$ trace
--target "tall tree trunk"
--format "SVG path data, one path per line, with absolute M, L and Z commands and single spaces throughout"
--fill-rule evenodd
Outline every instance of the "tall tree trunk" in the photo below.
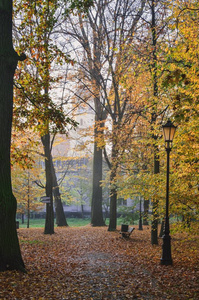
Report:
M 27 211 L 27 228 L 29 228 L 30 222 L 30 174 L 28 170 L 28 196 Z
M 112 146 L 112 152 L 111 159 L 112 163 L 111 164 L 111 168 L 110 183 L 112 187 L 111 186 L 110 193 L 110 219 L 109 224 L 108 231 L 115 231 L 117 226 L 117 189 L 114 182 L 116 177 L 117 169 L 117 164 L 114 164 L 114 162 L 117 158 L 117 152 L 115 148 L 116 145 L 114 143 Z
M 149 204 L 149 200 L 145 200 L 144 198 L 144 210 L 143 221 L 143 225 L 149 225 L 148 222 L 148 218 Z
M 152 218 L 151 235 L 151 244 L 158 244 L 158 204 L 159 202 L 156 195 L 156 192 L 155 192 L 152 204 L 153 205 L 152 210 Z M 155 148 L 154 146 L 154 174 L 158 174 L 160 171 L 159 165 L 159 161 L 158 148 Z
M 162 238 L 164 233 L 165 222 L 166 221 L 162 220 L 161 225 L 159 236 L 161 238 Z
M 17 205 L 16 200 L 12 192 L 11 180 L 10 159 L 11 130 L 12 124 L 13 100 L 13 78 L 19 57 L 13 48 L 12 41 L 12 0 L 0 0 L 0 142 L 0 217 L 0 271 L 11 270 L 15 269 L 25 271 L 24 263 L 22 258 L 16 230 L 16 211 Z
M 59 186 L 57 180 L 57 179 L 53 162 L 52 158 L 52 154 L 51 156 L 51 167 L 53 183 L 53 193 L 55 202 L 56 218 L 56 222 L 57 226 L 68 226 L 64 212 L 64 211 L 61 199 L 61 195 L 59 190 Z
M 158 90 L 157 69 L 157 48 L 156 50 L 157 44 L 157 37 L 155 7 L 155 1 L 151 0 L 152 5 L 151 3 L 152 24 L 152 36 L 153 54 L 152 52 L 153 60 L 152 68 L 153 70 L 153 93 L 155 101 L 158 95 Z M 156 195 L 154 195 L 154 199 L 152 199 L 153 210 L 152 211 L 152 217 L 151 236 L 151 244 L 158 244 L 158 201 Z M 158 174 L 160 165 L 159 164 L 159 158 L 158 149 L 155 145 L 154 148 L 154 174 Z M 152 127 L 156 122 L 157 116 L 155 110 L 152 115 Z M 156 140 L 158 136 L 154 136 L 154 140 Z
M 115 231 L 117 226 L 117 192 L 116 188 L 112 188 L 110 191 L 111 195 L 110 196 L 110 219 L 109 224 L 108 231 Z
M 52 180 L 51 161 L 50 141 L 50 134 L 48 133 L 41 137 L 41 140 L 44 148 L 45 162 L 46 185 L 45 189 L 46 191 L 46 196 L 50 198 L 50 203 L 47 203 L 46 206 L 46 216 L 45 225 L 44 234 L 54 234 L 54 217 L 53 204 L 52 185 L 53 181 Z
M 96 140 L 94 142 L 93 167 L 93 180 L 92 193 L 91 214 L 91 222 L 92 226 L 104 226 L 105 224 L 103 217 L 102 204 L 102 188 L 101 184 L 102 178 L 102 149 L 98 148 Z M 93 138 L 96 138 L 98 131 L 97 126 L 96 125 L 94 131 L 95 137 Z
M 24 212 L 23 214 L 22 212 L 21 217 L 22 224 L 24 224 Z

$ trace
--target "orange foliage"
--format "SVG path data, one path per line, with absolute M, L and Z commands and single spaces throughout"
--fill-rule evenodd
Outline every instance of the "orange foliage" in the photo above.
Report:
M 87 226 L 78 228 L 56 228 L 56 234 L 50 236 L 43 234 L 43 229 L 19 229 L 18 233 L 22 252 L 28 273 L 24 274 L 10 271 L 0 273 L 0 299 L 7 299 L 120 299 L 173 299 L 177 300 L 190 299 L 198 299 L 198 287 L 197 283 L 199 268 L 197 251 L 198 247 L 198 236 L 193 238 L 184 234 L 173 234 L 172 245 L 173 266 L 160 266 L 161 246 L 151 246 L 150 241 L 150 230 L 146 226 L 143 231 L 138 231 L 136 227 L 130 239 L 126 240 L 120 237 L 119 232 L 108 232 L 106 227 L 100 228 Z

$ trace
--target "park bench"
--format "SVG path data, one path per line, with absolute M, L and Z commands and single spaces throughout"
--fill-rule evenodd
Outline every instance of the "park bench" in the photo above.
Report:
M 131 234 L 135 228 L 133 227 L 129 227 L 129 225 L 123 224 L 122 223 L 121 228 L 120 234 L 121 234 L 123 238 L 129 238 Z

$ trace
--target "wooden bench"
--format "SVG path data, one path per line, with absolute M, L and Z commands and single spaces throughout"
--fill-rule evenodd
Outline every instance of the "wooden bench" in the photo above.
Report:
M 121 234 L 123 238 L 129 238 L 131 234 L 135 228 L 134 227 L 130 227 L 127 225 L 123 224 L 122 223 L 121 228 L 120 234 Z

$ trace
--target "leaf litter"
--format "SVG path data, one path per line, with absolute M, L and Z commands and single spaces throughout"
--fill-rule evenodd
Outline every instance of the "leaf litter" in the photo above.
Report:
M 0 273 L 0 299 L 22 299 L 26 300 L 61 299 L 105 300 L 110 299 L 122 300 L 127 299 L 170 299 L 181 300 L 185 299 L 194 300 L 199 299 L 199 278 L 198 249 L 199 241 L 198 236 L 189 236 L 185 234 L 173 234 L 172 239 L 172 257 L 174 262 L 173 266 L 160 266 L 161 248 L 162 241 L 156 246 L 150 245 L 150 230 L 147 225 L 142 232 L 136 229 L 128 240 L 120 237 L 119 232 L 108 232 L 106 227 L 97 227 L 85 226 L 77 228 L 55 228 L 55 235 L 44 235 L 42 228 L 19 229 L 18 233 L 22 254 L 27 270 L 27 274 L 14 271 L 8 271 Z

